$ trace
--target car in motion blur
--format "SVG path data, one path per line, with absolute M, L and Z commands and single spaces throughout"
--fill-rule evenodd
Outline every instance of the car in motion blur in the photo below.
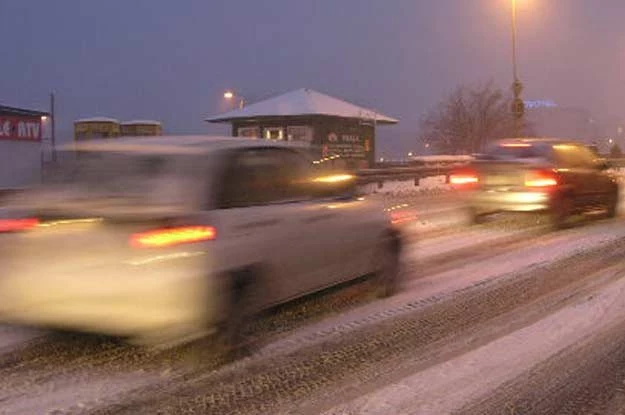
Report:
M 609 165 L 582 143 L 558 139 L 534 138 L 530 139 L 508 139 L 495 142 L 482 154 L 478 155 L 470 165 L 450 175 L 450 182 L 460 190 L 465 191 L 472 222 L 477 223 L 483 222 L 489 215 L 499 212 L 547 212 L 555 229 L 565 227 L 573 215 L 591 213 L 603 213 L 609 217 L 614 217 L 617 212 L 619 187 L 616 180 L 609 172 Z
M 323 168 L 323 163 L 311 160 L 302 149 L 264 140 L 196 136 L 95 140 L 76 144 L 75 163 L 55 174 L 55 180 L 16 198 L 7 207 L 11 217 L 0 220 L 0 250 L 3 259 L 0 270 L 0 319 L 8 323 L 102 333 L 125 337 L 140 344 L 175 343 L 220 330 L 235 347 L 240 341 L 241 326 L 254 314 L 269 307 L 365 275 L 373 275 L 379 296 L 390 295 L 396 287 L 401 240 L 381 206 L 356 194 L 354 175 Z

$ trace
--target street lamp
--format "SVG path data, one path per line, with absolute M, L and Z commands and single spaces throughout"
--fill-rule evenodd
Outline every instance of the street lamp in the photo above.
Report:
M 237 96 L 234 92 L 230 91 L 226 91 L 223 96 L 227 100 L 231 101 L 235 99 L 239 99 L 238 105 L 241 110 L 244 107 L 246 102 L 245 98 L 241 96 Z
M 519 136 L 519 121 L 524 117 L 525 107 L 523 100 L 521 98 L 521 93 L 523 90 L 523 85 L 518 76 L 517 57 L 517 0 L 512 0 L 512 10 L 511 14 L 512 32 L 512 55 L 513 77 L 513 83 L 512 87 L 514 95 L 514 101 L 512 105 L 512 111 L 514 118 L 514 123 L 515 135 Z

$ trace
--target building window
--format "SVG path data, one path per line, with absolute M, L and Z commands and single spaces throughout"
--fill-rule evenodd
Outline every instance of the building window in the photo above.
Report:
M 289 141 L 297 141 L 301 142 L 310 143 L 313 141 L 313 131 L 312 127 L 306 126 L 288 126 L 287 129 L 287 137 Z
M 260 138 L 260 128 L 257 126 L 252 126 L 250 127 L 241 127 L 237 129 L 237 134 L 239 137 L 256 138 Z
M 284 129 L 282 128 L 276 127 L 272 127 L 270 128 L 265 128 L 264 131 L 264 139 L 284 140 Z

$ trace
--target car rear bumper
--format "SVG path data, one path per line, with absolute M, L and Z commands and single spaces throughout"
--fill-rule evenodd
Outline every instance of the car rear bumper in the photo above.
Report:
M 72 330 L 135 338 L 147 343 L 172 342 L 177 337 L 187 337 L 200 330 L 205 330 L 215 318 L 217 309 L 216 287 L 212 286 L 212 280 L 209 276 L 198 274 L 198 266 L 159 266 L 104 267 L 66 273 L 53 272 L 3 273 L 0 283 L 0 321 L 12 324 L 43 328 Z
M 468 199 L 468 203 L 476 213 L 505 212 L 537 212 L 549 210 L 551 205 L 551 195 L 546 192 L 508 191 L 477 191 L 471 194 Z

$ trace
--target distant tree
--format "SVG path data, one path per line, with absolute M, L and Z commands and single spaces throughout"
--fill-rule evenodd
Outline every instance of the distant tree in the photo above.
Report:
M 452 154 L 469 154 L 481 151 L 488 142 L 497 139 L 515 136 L 514 120 L 511 111 L 512 99 L 505 94 L 501 89 L 494 87 L 490 82 L 477 87 L 463 86 L 458 87 L 445 99 L 423 117 L 420 124 L 420 139 L 431 144 L 439 153 Z M 531 134 L 529 123 L 525 122 L 519 128 L 521 135 L 526 136 Z
M 621 158 L 622 156 L 622 151 L 620 147 L 617 143 L 614 143 L 610 150 L 610 157 L 613 158 Z

